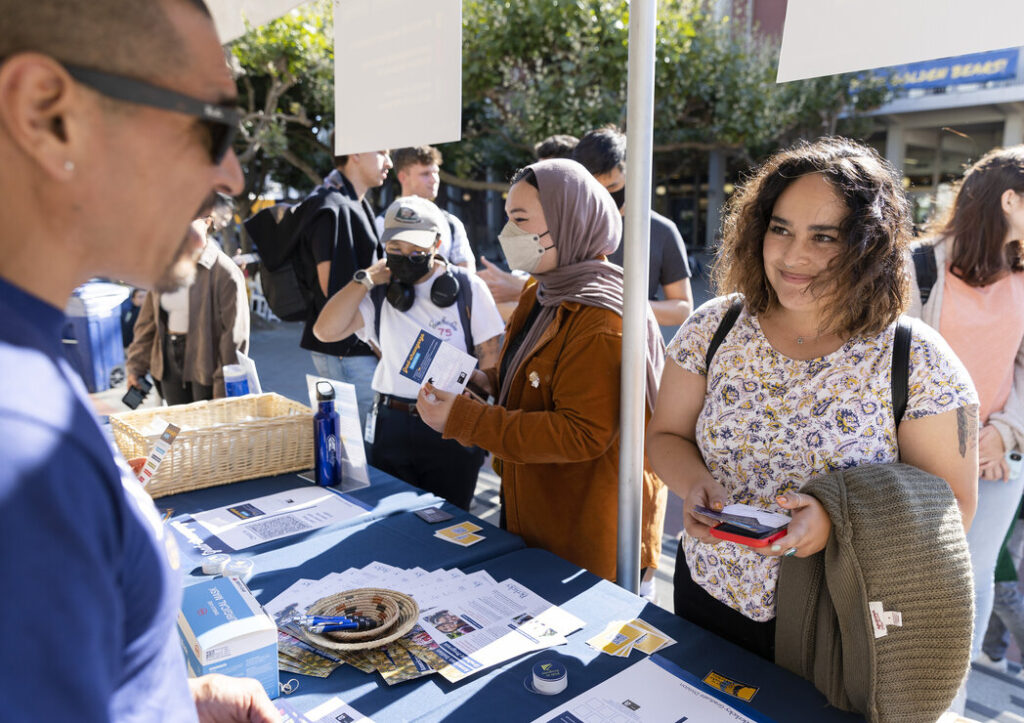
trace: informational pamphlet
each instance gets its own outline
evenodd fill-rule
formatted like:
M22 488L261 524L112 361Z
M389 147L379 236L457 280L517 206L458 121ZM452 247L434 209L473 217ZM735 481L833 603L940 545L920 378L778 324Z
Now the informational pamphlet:
M497 584L446 597L439 605L420 611L420 624L438 644L437 654L448 663L439 673L448 680L454 682L523 654L563 644L567 635L584 626L583 621L540 597L514 580L508 579Z
M402 569L376 561L366 566L329 574L320 580L298 580L263 606L279 626L279 668L284 671L326 678L340 663L350 664L365 672L378 672L389 686L438 672L450 680L459 680L483 669L533 651L565 643L565 636L583 626L583 621L549 603L511 579L498 584L485 570L467 574L457 569L428 571L421 568ZM340 652L315 648L297 627L296 618L317 601L332 594L361 587L387 588L413 596L420 609L420 621L406 635L378 649Z
M421 386L428 381L438 389L460 395L465 388L477 363L476 358L422 329L417 336L400 370L400 374Z
M335 696L304 714L299 712L287 702L280 699L274 702L282 719L282 723L373 723L372 719L360 713L339 698Z
M366 514L367 508L362 504L328 488L312 486L303 486L294 489L198 513L170 523L171 527L204 553L241 550L273 540L343 522Z
M771 723L771 719L742 702L704 685L694 676L673 663L656 654L643 659L601 683L535 719L532 723L605 723L610 720L625 723L678 723L682 721L699 721L703 723Z

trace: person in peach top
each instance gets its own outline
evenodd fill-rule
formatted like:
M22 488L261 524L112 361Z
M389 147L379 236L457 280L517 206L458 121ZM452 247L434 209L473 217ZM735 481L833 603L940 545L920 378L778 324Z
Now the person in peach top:
M1024 239L1024 145L990 151L965 172L948 216L937 225L935 237L924 243L933 247L938 272L936 281L924 305L916 287L910 312L938 330L966 366L979 394L979 482L977 512L968 536L974 573L976 602L972 658L978 657L993 605L994 572L999 549L1016 512L1024 484L1021 473L1012 474L1006 454L1024 449L1024 272L1024 255L1021 244Z

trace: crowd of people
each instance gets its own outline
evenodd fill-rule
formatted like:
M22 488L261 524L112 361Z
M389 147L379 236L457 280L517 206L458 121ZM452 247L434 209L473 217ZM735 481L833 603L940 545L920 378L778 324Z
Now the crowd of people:
M683 527L673 580L675 614L814 680L834 704L884 718L910 699L918 716L963 707L966 667L974 657L1000 662L1006 631L1024 630L1013 588L997 587L994 570L1021 506L1024 426L1024 146L993 150L967 169L947 217L915 241L900 174L873 150L851 139L823 138L780 150L751 172L727 204L714 273L715 297L694 310L688 259L676 224L652 212L646 348L647 441L642 486L641 564L647 583L659 559L669 489L683 498ZM255 681L208 676L188 681L174 628L182 577L174 544L124 459L111 447L59 345L60 312L73 287L98 274L153 290L138 306L128 358L129 382L149 372L170 404L223 395L222 366L248 347L248 303L238 267L206 240L217 196L240 193L243 175L233 148L236 91L207 11L201 0L94 0L82 24L54 0L2 2L6 23L0 34L0 184L5 223L0 235L0 364L9 372L0 381L0 521L9 542L0 553L0 578L11 581L0 620L6 675L0 685L7 713L20 720L277 720L273 706ZM540 142L533 162L511 178L499 240L506 265L476 257L464 224L437 203L441 154L429 146L337 156L300 240L316 281L301 343L321 375L354 384L371 464L468 510L485 453L501 477L501 524L527 541L614 581L616 560L626 149L621 131L608 127ZM825 643L874 655L867 602L891 605L892 553L883 538L898 539L914 571L897 580L907 606L894 640L929 659L926 703L893 685L886 661L856 669ZM401 376L400 366L420 329L430 331L478 361L465 393L457 395ZM715 514L733 503L788 515L788 527L766 545L721 540ZM368 197L393 171L402 193L378 218ZM954 627L939 649L917 647L922 621ZM804 609L828 618L808 645ZM681 325L666 351L660 325ZM54 654L65 646L74 629L75 655ZM900 526L877 535L883 516ZM862 610L839 590L865 598ZM108 35L124 39L111 53Z

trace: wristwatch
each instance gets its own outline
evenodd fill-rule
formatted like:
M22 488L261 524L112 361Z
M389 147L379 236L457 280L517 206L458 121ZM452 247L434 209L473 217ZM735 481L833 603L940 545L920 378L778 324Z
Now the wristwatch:
M353 280L365 286L367 290L372 290L375 285L369 273L364 269L360 269L355 272L353 276Z

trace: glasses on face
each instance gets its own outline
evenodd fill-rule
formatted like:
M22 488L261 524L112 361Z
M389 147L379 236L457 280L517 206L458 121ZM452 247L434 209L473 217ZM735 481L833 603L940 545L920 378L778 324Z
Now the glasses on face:
M430 252L421 250L413 251L409 253L403 254L400 249L392 248L385 248L386 253L400 256L404 256L414 261L423 259L430 256Z
M209 149L211 162L218 166L232 146L242 115L233 107L208 102L137 79L73 65L65 64L65 68L75 80L110 98L180 113L198 118L207 131L210 141Z

